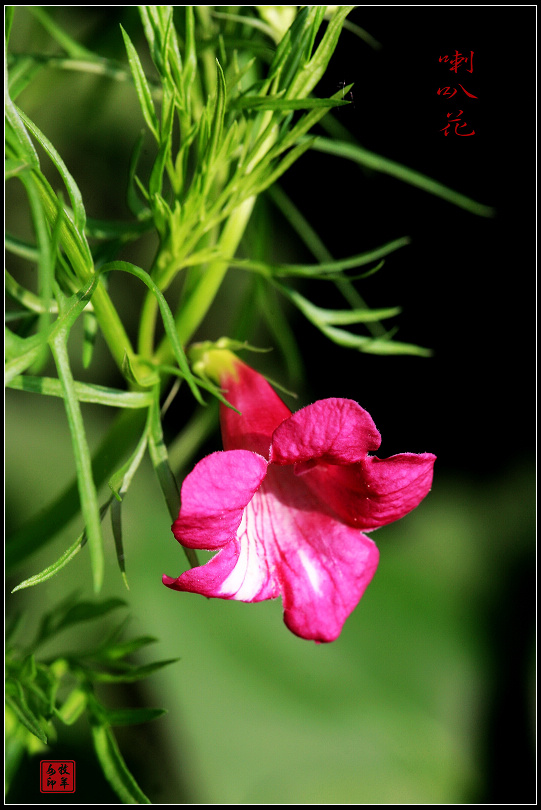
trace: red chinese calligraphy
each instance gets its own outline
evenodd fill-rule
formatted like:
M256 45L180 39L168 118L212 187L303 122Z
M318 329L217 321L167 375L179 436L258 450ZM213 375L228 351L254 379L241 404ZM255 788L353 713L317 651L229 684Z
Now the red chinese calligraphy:
M449 86L447 86L442 88L438 88L437 93L439 95L447 96L451 98L456 94L457 90ZM468 97L472 98L477 99L478 97L469 92L459 83L458 85Z
M451 123L455 123L454 134L462 136L470 136L475 134L475 129L468 133L457 131L460 129L469 125L465 122L462 122L460 117L464 110L459 110L456 118L451 119L452 112L447 114L447 118L451 120L439 131L443 131L445 136L448 136L451 125Z
M454 56L450 57L449 55L441 56L439 58L439 62L447 62L451 65L449 69L451 71L457 72L462 63L469 63L470 67L466 71L473 74L473 58L474 52L470 50L470 56L464 56L456 50Z
M448 96L451 98L457 93L456 89L451 87L447 86L448 87L438 88L437 93L439 95Z

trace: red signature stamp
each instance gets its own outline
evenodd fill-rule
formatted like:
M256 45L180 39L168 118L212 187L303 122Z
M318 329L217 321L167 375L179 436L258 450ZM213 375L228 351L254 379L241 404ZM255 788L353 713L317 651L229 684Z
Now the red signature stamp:
M43 793L75 793L75 760L40 760L40 791Z

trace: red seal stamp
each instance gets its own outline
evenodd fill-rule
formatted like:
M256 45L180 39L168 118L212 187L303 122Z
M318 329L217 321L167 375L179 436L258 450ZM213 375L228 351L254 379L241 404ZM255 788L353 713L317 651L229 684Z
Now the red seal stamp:
M40 791L43 793L74 793L76 788L75 785L75 760L41 760L40 765Z

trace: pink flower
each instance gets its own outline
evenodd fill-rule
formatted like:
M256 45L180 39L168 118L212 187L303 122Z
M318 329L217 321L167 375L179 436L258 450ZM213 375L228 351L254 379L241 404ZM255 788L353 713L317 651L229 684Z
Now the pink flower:
M186 478L181 489L181 510L171 529L179 542L191 548L219 551L208 563L182 573L177 579L163 575L163 583L174 590L194 592L210 597L255 602L282 596L285 623L296 635L319 642L335 640L376 572L379 556L376 545L365 533L403 517L420 503L431 487L435 455L402 453L383 460L369 454L380 446L380 436L370 415L353 400L332 398L315 402L292 414L264 378L226 350L213 350L209 365L225 390L227 399L242 415L222 405L220 416L224 450L203 458Z

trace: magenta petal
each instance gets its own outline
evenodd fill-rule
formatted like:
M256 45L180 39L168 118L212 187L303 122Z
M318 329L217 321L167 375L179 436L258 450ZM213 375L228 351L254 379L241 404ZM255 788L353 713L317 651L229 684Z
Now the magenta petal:
M278 396L264 377L237 359L233 372L224 373L220 379L220 383L225 392L226 399L239 411L241 415L224 405L220 405L220 420L224 450L241 449L251 450L268 459L272 433L283 420L290 416L291 412Z
M238 559L240 547L236 541L231 541L220 552L205 565L188 570L175 579L164 575L162 579L163 583L174 590L193 592L210 597L219 596L220 586L232 571Z
M221 550L205 565L188 570L175 580L164 575L163 582L173 589L198 593L210 597L250 602L255 602L277 597L280 593L278 583L274 581L268 567L264 550L258 547L258 543L251 543L242 531L240 538L233 540Z
M428 493L432 485L435 455L428 453L421 454L403 453L384 459L370 457L362 464L367 494L367 505L363 511L373 528L385 525L401 518L418 506Z
M420 454L404 453L385 459L370 456L360 463L352 465L319 467L303 476L308 486L332 508L339 518L364 531L377 528L402 518L417 506L428 493L432 485L433 467L436 457L429 453Z
M332 464L351 464L363 460L369 451L377 450L381 442L381 437L370 415L353 400L336 398L318 401L300 410L288 418L277 427L273 434L270 461L279 464L297 464L314 460Z
M266 480L256 495L259 524L264 530L264 546L269 566L280 586L284 608L284 619L288 627L299 636L321 642L333 641L339 635L346 619L358 603L377 568L379 553L374 543L359 531L343 524L307 486L303 478L296 477L291 468L271 466Z
M216 452L202 459L184 481L181 491L181 507L179 516L171 527L175 536L184 546L211 550L224 546L234 537L241 522L243 511L266 475L268 463L260 456L247 450L233 450L224 452Z
M327 524L324 520L320 526L320 537L314 537L309 549L298 549L290 553L286 571L287 577L283 585L284 621L291 631L303 638L321 642L331 642L340 635L345 621L358 604L375 573L379 559L378 549L370 539L358 531L332 521Z

